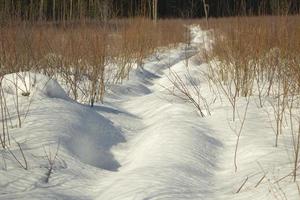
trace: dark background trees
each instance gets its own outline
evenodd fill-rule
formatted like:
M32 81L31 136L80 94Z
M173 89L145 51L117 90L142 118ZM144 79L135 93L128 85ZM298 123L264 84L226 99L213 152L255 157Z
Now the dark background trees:
M74 20L82 18L102 19L104 20L111 17L127 17L140 15L144 16L153 17L153 9L152 0L0 0L0 10L2 18L7 17L17 17L28 20ZM292 14L299 13L300 5L300 0L205 0L209 7L209 17L217 17L243 15L255 15L286 14ZM158 15L162 18L183 17L187 18L190 17L192 18L205 16L202 0L158 0Z
M206 0L206 2L209 6L209 16L214 17L232 16L241 15L260 15L283 14L292 14L299 13L300 4L300 0ZM202 0L160 0L159 7L159 15L162 17L201 17L205 16Z

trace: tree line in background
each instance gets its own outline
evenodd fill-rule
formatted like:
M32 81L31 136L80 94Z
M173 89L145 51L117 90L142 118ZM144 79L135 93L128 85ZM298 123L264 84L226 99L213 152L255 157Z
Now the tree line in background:
M110 18L121 17L144 16L155 18L157 15L163 18L182 17L186 18L191 17L201 17L205 16L205 7L207 6L208 15L212 17L217 17L243 15L269 15L273 14L278 15L294 14L299 13L300 5L300 0L1 0L0 5L1 19L7 19L20 18L24 20L30 20L34 21L39 20L53 20L57 21L85 19L98 19L105 20Z

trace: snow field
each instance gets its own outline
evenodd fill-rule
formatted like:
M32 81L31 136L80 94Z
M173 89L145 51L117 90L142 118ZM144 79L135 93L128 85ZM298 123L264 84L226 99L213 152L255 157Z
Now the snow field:
M223 95L221 99L213 93L203 73L207 71L208 65L199 60L198 52L211 48L212 41L208 32L203 31L198 27L191 27L193 40L191 46L180 45L176 49L163 50L154 58L149 58L143 67L131 71L128 81L121 85L110 85L104 104L96 104L94 108L71 101L57 81L38 74L24 73L24 81L18 81L20 96L21 111L26 112L29 104L30 108L21 128L11 128L10 134L23 148L29 165L28 170L22 170L8 152L2 150L2 163L0 160L0 199L96 199L107 200L202 199L206 200L251 199L298 199L297 186L288 178L275 182L290 173L292 167L291 160L291 139L288 134L280 138L279 148L274 147L275 137L268 114L257 107L257 97L251 98L245 124L241 136L237 155L238 171L234 171L234 151L236 143L236 131L241 124L241 120L231 121L232 108ZM191 83L196 83L202 95L210 104L211 115L202 118L195 107L181 98L172 81L172 76L174 72L185 81L192 78L194 82L187 82L187 88L192 89ZM4 82L4 91L7 95L8 106L13 107L15 91L13 83L17 75L7 75ZM46 181L49 164L46 157L54 154L58 148L58 152L48 184ZM238 112L243 113L247 102L242 97L238 101ZM20 157L17 145L12 141L11 150ZM30 86L30 97L21 95ZM17 120L16 113L12 113L14 124ZM169 91L174 91L178 96L171 95Z

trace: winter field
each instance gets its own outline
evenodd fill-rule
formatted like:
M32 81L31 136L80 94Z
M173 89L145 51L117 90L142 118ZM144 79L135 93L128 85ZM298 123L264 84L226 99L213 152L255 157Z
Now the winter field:
M68 30L44 25L37 26L12 24L0 28L0 64L2 72L0 79L0 108L1 112L0 135L0 199L21 199L136 200L202 200L274 200L295 200L300 198L299 171L300 129L300 21L299 16L282 17L251 17L212 19L208 22L200 21L161 20L155 24L151 21L138 18L134 20L115 23L99 28L93 24L85 24L83 28L69 25Z

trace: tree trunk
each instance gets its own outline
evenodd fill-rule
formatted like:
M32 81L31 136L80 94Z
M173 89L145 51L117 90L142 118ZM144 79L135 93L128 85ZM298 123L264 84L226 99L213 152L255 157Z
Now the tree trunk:
M72 16L73 6L73 0L70 0L70 6L69 10L70 8L69 15L69 20L72 20Z
M209 6L206 2L206 0L202 0L203 2L203 4L205 15L207 27L208 29L208 18Z
M34 9L33 5L34 7L33 0L30 0L30 13L29 14L30 20L33 20L34 18L33 12L34 14L33 9L34 11L33 7Z
M153 15L152 13L153 17L153 19L156 23L157 22L158 14L158 0L152 0L153 6L152 4L152 9Z
M107 0L103 0L102 3L102 19L105 21L107 21L109 16L109 1Z
M40 0L39 13L39 20L42 21L43 17L43 12L44 0Z
M54 15L56 15L55 11L56 7L56 0L53 0L52 11L52 20L55 21L56 20L56 16Z
M78 0L77 4L78 14L78 18L81 19L82 15L82 11L81 6L82 8L81 4L81 0Z

